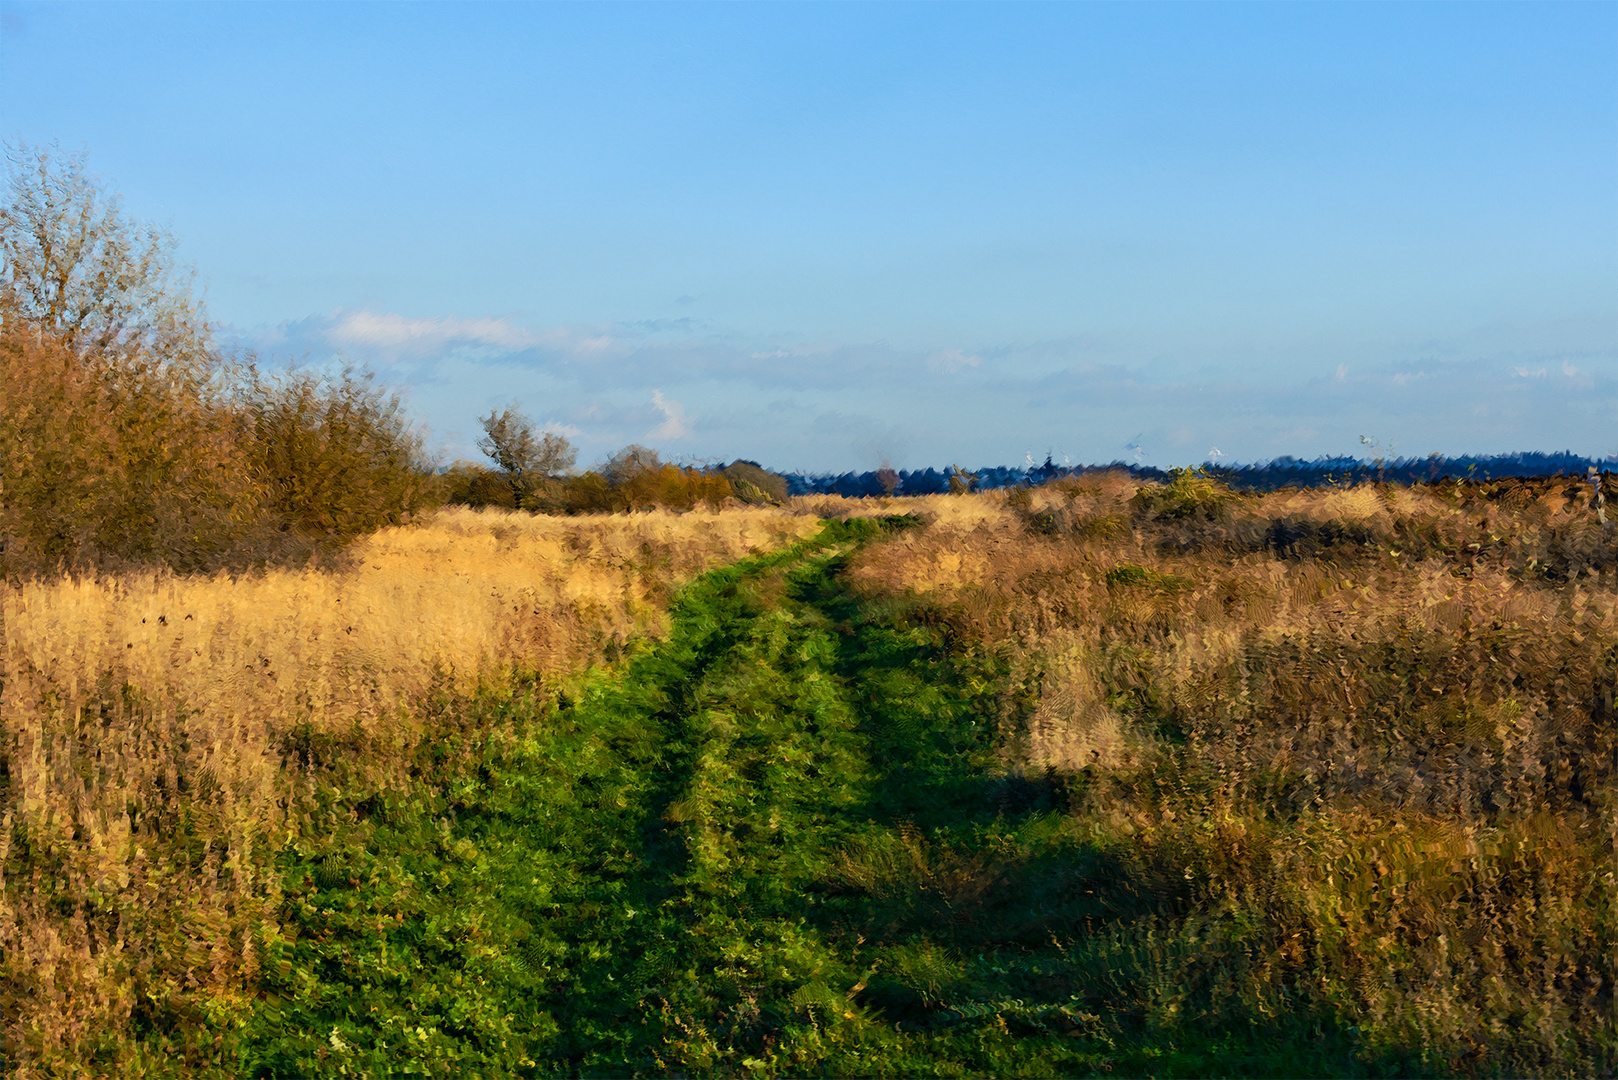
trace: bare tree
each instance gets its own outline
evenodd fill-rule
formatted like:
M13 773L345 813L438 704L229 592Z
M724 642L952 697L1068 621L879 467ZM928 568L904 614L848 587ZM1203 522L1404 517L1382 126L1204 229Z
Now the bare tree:
M476 443L480 450L493 461L511 486L515 504L520 509L531 509L535 492L544 480L566 472L573 467L577 456L576 448L559 433L537 430L531 420L511 406L501 412L492 412L480 421L486 435Z
M664 465L657 451L639 444L631 444L612 455L603 465L600 471L610 485L619 487L644 474L658 470Z
M84 155L6 144L0 169L0 457L0 523L7 564L90 566L104 557L122 561L160 559L192 569L229 544L255 510L251 483L244 473L239 433L224 393L236 371L213 347L200 302L191 293L189 276L176 272L172 239L161 230L123 217L117 201L85 168Z
M6 180L0 195L0 327L43 334L100 365L129 363L137 358L167 367L211 368L216 360L201 302L193 294L190 274L179 271L173 255L175 240L158 227L125 219L119 202L85 166L85 153L63 155L54 147L30 147L22 143L5 146Z

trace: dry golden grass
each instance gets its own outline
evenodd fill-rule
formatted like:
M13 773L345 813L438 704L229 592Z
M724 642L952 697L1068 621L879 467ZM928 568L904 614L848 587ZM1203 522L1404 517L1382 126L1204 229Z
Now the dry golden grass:
M1614 690L1618 690L1618 530L1602 529L1576 487L1544 483L1209 496L1193 513L1176 507L1168 492L1115 473L1026 491L908 502L934 524L865 549L850 576L866 596L906 596L960 639L1008 656L1012 672L1004 729L1006 767L1015 774L1062 777L1079 828L1124 852L1121 889L1196 911L1239 911L1268 927L1276 945L1262 977L1346 1003L1373 1044L1429 1048L1433 1067L1575 1074L1616 1051L1612 1013L1618 898L1613 869L1618 823Z
M292 834L317 770L336 764L346 776L380 787L402 780L434 696L463 694L516 677L555 677L616 654L631 637L661 633L671 591L706 569L810 535L820 520L791 508L562 518L467 510L443 510L424 526L387 529L357 543L344 569L185 577L159 572L29 582L4 593L3 779L0 783L0 1006L9 1058L22 1074L53 1061L92 1061L96 1045L114 1046L131 1025L167 1015L242 1015L265 941L274 940L278 887L269 858Z

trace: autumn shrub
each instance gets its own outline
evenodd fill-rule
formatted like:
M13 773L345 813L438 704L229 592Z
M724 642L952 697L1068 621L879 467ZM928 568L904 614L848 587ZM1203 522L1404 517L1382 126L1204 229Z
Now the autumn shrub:
M440 475L440 490L445 504L476 508L495 507L509 510L516 508L514 496L510 485L499 471L476 463L462 460L456 462Z
M344 541L409 519L412 514L433 506L437 488L421 455L421 441L404 416L400 399L376 386L371 376L345 371L336 375L294 371L271 376L256 374L246 388L241 406L247 423L249 467L260 489L261 509L281 531Z
M1131 501L1133 506L1146 513L1171 520L1194 517L1216 519L1224 514L1237 498L1224 484L1206 475L1197 467L1171 469L1171 480L1165 485L1143 485Z
M396 397L352 371L329 377L305 372L266 375L220 347L187 275L174 262L172 237L122 216L117 200L85 171L83 157L18 147L6 150L10 171L0 195L0 525L5 534L5 570L13 576L159 565L186 572L302 561L432 505L438 483L429 476Z
M764 469L754 461L738 460L719 471L729 482L732 495L744 503L751 505L770 503L783 503L790 497L786 478Z
M564 506L570 514L612 512L618 505L612 485L598 472L591 470L566 481L564 493Z
M9 329L0 336L0 528L6 538L5 563L11 574L162 563L184 570L210 567L251 539L259 509L259 490L238 416L220 405L216 387L194 371L138 361L115 368L95 365L65 345L40 334Z
M731 483L724 474L664 462L654 449L632 444L612 456L601 467L565 481L558 502L570 512L636 511L657 507L688 511L697 506L717 507L733 494Z

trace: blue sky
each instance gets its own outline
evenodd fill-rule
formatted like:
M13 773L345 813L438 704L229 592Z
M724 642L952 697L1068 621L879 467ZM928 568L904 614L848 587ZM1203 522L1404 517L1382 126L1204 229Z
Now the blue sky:
M1121 458L1161 465L1362 452L1362 434L1405 454L1618 450L1618 4L601 5L1 4L0 136L85 150L133 215L169 226L225 334L275 362L353 360L402 385L444 457L471 456L477 416L512 402L578 441L585 462L635 440L690 460L749 457L782 469L824 470Z

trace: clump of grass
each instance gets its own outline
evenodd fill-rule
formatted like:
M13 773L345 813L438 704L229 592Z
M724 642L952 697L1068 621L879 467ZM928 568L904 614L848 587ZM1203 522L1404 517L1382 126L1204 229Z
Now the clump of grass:
M1197 517L1216 520L1227 513L1239 497L1223 484L1194 467L1172 469L1168 484L1142 486L1130 502L1142 512L1164 519L1173 520Z

